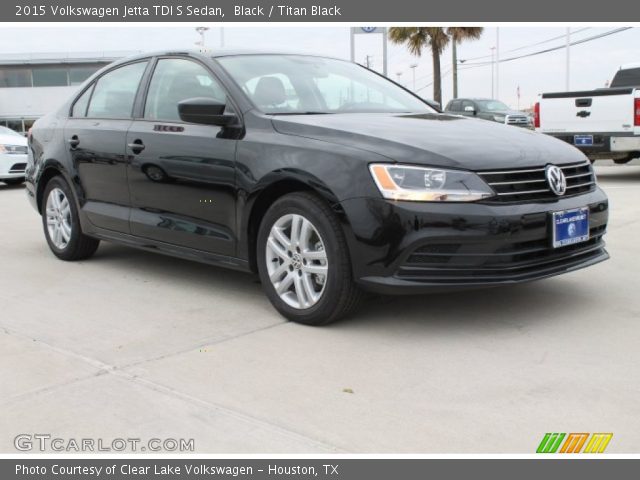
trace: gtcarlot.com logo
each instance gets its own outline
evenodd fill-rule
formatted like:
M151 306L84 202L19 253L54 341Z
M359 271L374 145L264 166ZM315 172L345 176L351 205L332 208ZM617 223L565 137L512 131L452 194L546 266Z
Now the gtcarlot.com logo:
M194 439L170 438L152 438L148 440L143 440L139 438L115 438L108 440L97 438L66 438L54 437L49 434L19 434L14 439L14 446L18 451L63 452L193 452L195 448Z
M546 433L538 447L535 453L603 453L607 447L614 433L568 433Z

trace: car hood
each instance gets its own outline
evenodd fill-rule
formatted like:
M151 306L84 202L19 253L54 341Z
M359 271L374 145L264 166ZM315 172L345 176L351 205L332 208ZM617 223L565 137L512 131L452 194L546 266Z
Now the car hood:
M500 168L519 168L585 161L586 157L573 146L548 136L525 129L448 114L328 114L324 115L304 115L274 116L272 121L275 129L280 133L305 137L367 151L384 156L394 161L405 163L480 170Z
M28 142L26 137L19 136L8 134L0 134L0 145L10 145L27 146Z

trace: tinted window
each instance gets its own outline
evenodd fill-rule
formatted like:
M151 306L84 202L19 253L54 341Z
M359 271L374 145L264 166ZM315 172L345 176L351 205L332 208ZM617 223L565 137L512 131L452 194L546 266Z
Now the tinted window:
M89 87L76 101L73 107L72 112L72 117L86 117L87 106L94 86Z
M481 100L477 102L481 110L486 111L504 111L509 110L509 107L505 104L499 101L495 100Z
M640 66L639 68L635 68L620 70L616 73L612 81L610 86L613 88L618 87L633 87L640 86Z
M456 112L461 111L461 101L459 100L455 100L450 103L448 110Z
M465 108L471 106L469 107L473 107L475 111L475 106L473 102L468 100L463 100L461 106L461 111L466 111Z
M171 121L180 121L178 110L178 103L186 99L200 97L212 98L221 103L225 103L226 95L220 85L203 66L193 61L182 59L160 59L157 64L149 88L144 114L144 118Z
M33 80L33 87L59 86L68 86L68 73L66 68L35 68L32 70Z
M147 65L147 62L140 62L121 67L102 76L97 82L94 88L94 92L88 109L87 116L94 118L127 118L131 116L134 102L139 83Z

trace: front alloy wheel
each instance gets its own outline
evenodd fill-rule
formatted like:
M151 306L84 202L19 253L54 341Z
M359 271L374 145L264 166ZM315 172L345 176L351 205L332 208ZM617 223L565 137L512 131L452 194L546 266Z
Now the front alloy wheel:
M323 240L311 221L299 214L286 214L278 219L272 227L266 245L266 256L269 278L276 292L284 302L293 308L304 309L314 306L320 299L324 293L328 268L328 263Z
M309 325L323 325L339 319L351 313L358 305L362 296L361 292L353 280L349 251L339 219L325 200L309 192L299 192L286 195L276 200L267 211L260 225L257 240L257 264L261 282L270 301L281 314L290 320Z

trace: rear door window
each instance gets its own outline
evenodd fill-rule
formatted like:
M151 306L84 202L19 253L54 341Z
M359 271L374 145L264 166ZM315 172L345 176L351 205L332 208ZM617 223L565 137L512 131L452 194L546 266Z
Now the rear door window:
M94 118L131 118L133 107L140 81L147 65L146 61L123 66L109 72L98 79L87 111L87 117Z

